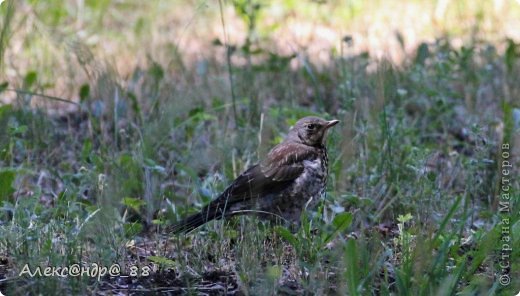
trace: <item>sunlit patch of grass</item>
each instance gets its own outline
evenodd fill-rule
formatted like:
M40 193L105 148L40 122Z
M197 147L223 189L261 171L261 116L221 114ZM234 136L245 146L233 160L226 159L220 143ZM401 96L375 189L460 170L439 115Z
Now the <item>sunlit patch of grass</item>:
M225 41L217 2L194 3L193 1L157 2L128 1L122 2L108 0L79 2L61 1L34 2L16 1L16 11L9 27L15 28L4 56L5 71L3 79L9 81L12 87L21 87L18 83L27 73L34 72L39 76L38 87L47 93L66 98L77 99L77 86L92 80L92 74L78 69L78 60L86 58L81 47L87 47L98 57L102 57L116 74L129 78L136 67L150 67L152 60L166 66L176 77L188 67L196 67L203 72L207 62L216 57L220 63L225 62L224 48L213 48L216 40ZM369 53L372 57L388 59L400 64L425 40L432 41L439 35L449 36L457 46L483 38L497 42L509 38L519 41L514 29L520 8L514 1L468 1L401 1L396 3L383 1L356 1L296 2L286 1L267 3L259 1L235 1L223 8L228 44L235 50L246 50L251 54L245 58L234 53L232 59L235 63L249 61L262 61L268 58L262 48L285 57L296 54L308 59L314 64L331 63L336 55ZM342 46L340 40L348 35L351 41L348 49Z

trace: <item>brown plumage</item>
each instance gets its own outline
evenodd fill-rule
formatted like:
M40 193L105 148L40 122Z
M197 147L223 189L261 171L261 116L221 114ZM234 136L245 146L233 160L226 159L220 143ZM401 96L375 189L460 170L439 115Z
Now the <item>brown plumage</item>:
M188 232L212 220L241 214L256 213L264 217L280 217L289 222L295 223L299 221L302 210L306 208L315 206L325 188L328 170L327 151L325 145L326 132L331 127L337 124L338 120L327 121L317 117L306 117L299 120L290 130L283 142L273 148L262 162L249 168L230 184L225 191L207 205L199 212L188 217L171 228L172 233L183 233Z

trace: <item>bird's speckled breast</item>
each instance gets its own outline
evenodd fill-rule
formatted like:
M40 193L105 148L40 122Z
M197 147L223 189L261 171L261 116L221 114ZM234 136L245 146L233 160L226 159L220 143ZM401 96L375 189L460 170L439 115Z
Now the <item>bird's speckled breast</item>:
M284 219L294 222L298 222L300 218L302 210L307 209L311 209L316 206L325 190L326 185L328 160L325 148L321 148L324 149L318 153L316 158L314 159L303 160L304 170L302 174L294 181L293 185L284 192L277 198L278 202L277 206L278 210L277 214L281 215Z
M324 192L326 184L327 172L327 157L325 152L322 156L312 160L304 160L304 172L295 181L293 188L293 195L297 192L301 197L301 203L306 207L313 208L317 203Z

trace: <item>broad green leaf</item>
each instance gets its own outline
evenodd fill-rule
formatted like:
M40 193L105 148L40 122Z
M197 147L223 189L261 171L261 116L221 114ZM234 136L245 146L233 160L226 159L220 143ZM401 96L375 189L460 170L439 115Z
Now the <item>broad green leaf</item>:
M275 228L276 233L277 233L289 243L294 247L297 248L299 245L298 239L287 229L283 227L279 226Z
M348 240L346 244L345 252L346 268L346 274L347 284L348 290L350 295L359 295L357 288L359 284L359 274L357 262L358 261L357 254L357 246L355 240Z
M82 102L86 100L89 97L90 93L90 88L89 84L83 84L80 89L79 91L80 101Z
M31 71L25 76L24 81L24 87L28 89L29 87L30 89L37 80L37 73L33 71Z
M159 256L148 256L147 259L163 267L175 267L179 265L174 261L165 257Z
M131 208L137 212L138 212L140 207L146 204L145 201L141 200L141 199L129 197L125 197L124 199L123 197L122 203L126 206Z
M323 241L325 245L329 242L340 233L342 232L350 226L352 222L353 218L352 214L348 212L344 212L339 214L335 216L332 222L332 224L334 227L334 231L331 233L327 234L324 240Z
M3 201L8 199L15 191L15 190L12 186L15 179L16 175L15 171L11 170L3 170L5 171L0 171L0 201Z
M4 83L0 83L0 93L1 93L6 90L8 86L8 82L2 82Z
M413 216L409 213L405 214L407 215L399 215L397 219L399 223L405 223L411 220L412 218L413 220Z
M128 223L124 224L123 228L124 228L126 238L127 237L133 237L138 234L143 230L143 226L139 223L135 222L136 223Z
M353 219L353 217L351 213L349 212L345 212L339 214L334 217L332 224L335 226L336 230L341 232L342 231L349 227Z

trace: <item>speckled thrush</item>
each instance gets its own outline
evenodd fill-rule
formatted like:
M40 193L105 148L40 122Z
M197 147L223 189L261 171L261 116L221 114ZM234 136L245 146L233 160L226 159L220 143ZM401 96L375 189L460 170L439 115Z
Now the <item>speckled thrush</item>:
M306 117L299 120L290 130L284 140L270 151L264 160L248 169L239 176L214 200L204 207L201 211L186 218L170 228L173 233L183 233L188 232L212 220L241 214L256 213L263 217L280 217L290 223L298 223L303 210L315 206L324 192L328 173L328 159L325 144L326 133L328 129L337 124L338 120L327 121L317 117Z

